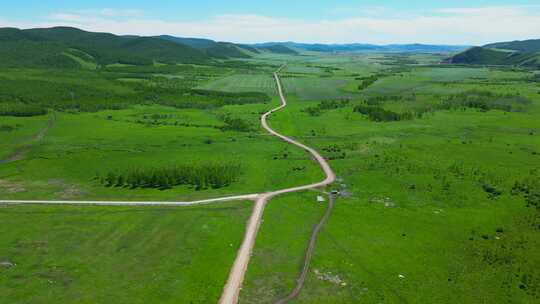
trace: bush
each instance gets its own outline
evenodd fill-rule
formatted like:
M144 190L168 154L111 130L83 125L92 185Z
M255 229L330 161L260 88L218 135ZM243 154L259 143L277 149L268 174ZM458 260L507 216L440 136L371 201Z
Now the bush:
M248 132L252 130L252 129L249 123L246 121L242 119L238 118L234 118L229 115L226 115L222 117L222 118L225 123L225 126L221 127L221 130L225 131L229 131Z
M540 210L540 172L533 170L527 177L520 181L516 181L512 189L512 195L524 197L528 207L532 207L533 206Z
M483 183L482 187L484 191L489 195L487 196L491 199L495 199L501 195L502 195L502 191L493 185L489 183Z

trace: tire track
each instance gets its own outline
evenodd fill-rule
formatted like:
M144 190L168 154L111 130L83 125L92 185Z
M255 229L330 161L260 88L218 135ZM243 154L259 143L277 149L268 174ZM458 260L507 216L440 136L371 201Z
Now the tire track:
M13 154L4 159L0 159L0 164L4 164L9 163L23 159L30 150L35 142L38 142L42 140L50 129L53 127L56 120L56 115L54 112L49 119L46 126L37 133L33 135L28 143L17 149L15 151Z
M315 247L318 236L321 229L327 221L331 214L333 210L335 199L333 194L328 194L329 202L325 213L319 222L315 226L311 234L309 244L306 250L305 254L303 267L300 275L296 285L289 295L277 301L276 304L284 304L289 302L297 298L301 291L305 283L306 278L308 273L311 260Z

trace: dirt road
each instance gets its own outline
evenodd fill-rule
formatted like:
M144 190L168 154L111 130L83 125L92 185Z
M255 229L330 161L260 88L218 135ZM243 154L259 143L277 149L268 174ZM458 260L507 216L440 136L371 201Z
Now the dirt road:
M219 303L222 304L234 304L238 302L239 293L245 276L254 244L260 225L264 209L268 201L274 197L282 194L296 192L326 186L335 182L335 175L326 160L315 150L275 131L268 125L267 118L272 114L286 107L287 102L283 92L282 85L278 74L283 67L273 74L274 76L281 102L280 106L264 114L261 118L262 127L271 134L291 144L301 148L312 155L312 156L319 164L326 175L325 180L312 184L280 190L260 195L256 202L254 210L249 221L244 239L230 273Z
M223 202L245 200L255 200L259 198L260 194L250 194L246 195L224 197L187 202L132 202L110 201L56 201L34 200L4 200L0 199L0 204L35 204L58 205L85 205L108 206L187 206L207 204L219 202Z

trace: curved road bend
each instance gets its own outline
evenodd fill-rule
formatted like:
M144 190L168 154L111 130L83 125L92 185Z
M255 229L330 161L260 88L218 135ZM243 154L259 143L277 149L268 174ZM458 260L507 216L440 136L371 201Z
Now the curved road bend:
M280 190L263 194L259 196L256 202L254 210L250 218L244 239L230 273L219 303L222 304L234 304L238 302L239 294L249 262L251 254L260 225L264 209L268 201L274 197L282 194L295 192L322 187L332 184L335 180L335 175L327 162L316 150L283 135L273 130L267 123L267 118L272 114L286 107L287 102L283 92L281 82L278 73L283 69L284 65L274 73L274 76L281 102L280 106L264 114L261 118L262 127L267 130L270 134L279 138L286 142L301 148L312 155L312 156L318 163L324 172L326 176L325 180L313 184Z

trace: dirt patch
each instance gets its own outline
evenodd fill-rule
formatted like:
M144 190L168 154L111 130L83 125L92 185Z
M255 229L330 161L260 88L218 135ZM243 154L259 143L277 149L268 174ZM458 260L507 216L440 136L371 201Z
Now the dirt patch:
M77 198L81 196L84 192L76 185L72 184L69 184L64 181L60 179L52 179L48 181L48 185L56 187L59 189L55 194L57 196L62 199L66 199L67 200Z
M17 265L15 265L15 264L9 261L4 261L0 262L0 268L7 268L5 269L11 268Z
M371 203L377 204L381 204L388 208L396 207L396 204L391 198L387 197L373 197L369 199L370 204Z
M63 199L71 199L79 197L83 194L83 191L81 189L74 185L69 185L60 192L57 192L58 195Z
M0 189L8 193L14 193L25 192L26 190L22 183L20 183L4 180L0 179Z
M348 285L347 284L343 279L342 280L338 274L333 274L330 272L322 272L317 269L314 269L313 271L316 277L320 280L332 283L336 285L343 286L343 287Z

